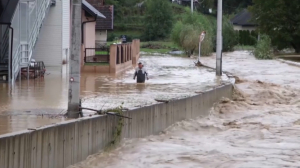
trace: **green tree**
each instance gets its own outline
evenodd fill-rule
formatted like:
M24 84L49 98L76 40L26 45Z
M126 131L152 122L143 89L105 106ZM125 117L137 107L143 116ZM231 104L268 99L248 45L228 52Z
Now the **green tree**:
M272 55L273 57L271 50L272 50L271 41L270 37L267 35L263 34L260 39L257 43L255 47L255 49L253 53L256 58L259 59L272 59Z
M172 29L173 23L173 15L171 3L167 0L148 0L146 3L146 10L144 20L145 29L144 31L144 35L147 40L153 40L162 39L168 37Z
M300 20L300 4L298 0L253 0L253 6L249 7L251 12L253 13L253 17L258 25L259 25L259 29L260 33L264 33L270 36L272 40L273 45L277 47L278 49L282 49L288 47L292 47L295 49L296 53L300 53L300 24L299 26Z
M209 55L213 50L213 41L212 37L213 37L215 32L213 30L212 25L208 19L207 17L202 14L196 13L198 12L191 13L189 8L187 8L185 13L182 17L182 21L178 21L175 25L172 31L171 36L172 41L188 53L188 55L192 55L194 52L198 50L199 41L199 37L202 31L206 31L206 35L204 41L202 42L201 49L201 54L204 55Z

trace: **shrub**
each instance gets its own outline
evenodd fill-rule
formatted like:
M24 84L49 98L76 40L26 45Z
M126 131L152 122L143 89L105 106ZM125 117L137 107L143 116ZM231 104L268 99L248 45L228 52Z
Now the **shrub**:
M272 53L271 49L272 49L271 45L271 41L270 37L266 35L262 35L260 39L257 43L254 51L254 54L257 59L272 59Z
M213 45L212 38L214 34L213 31L212 26L208 19L203 15L196 12L192 13L187 9L186 8L186 12L182 17L182 21L178 21L173 28L171 35L171 38L173 42L187 52L191 53L192 55L194 51L198 51L199 39L199 37L202 31L206 31L206 36L202 44L201 49L201 54L204 55L209 55L213 50Z
M152 40L163 39L169 36L171 29L172 31L173 21L173 15L171 3L167 0L148 0L146 3L146 14L144 18L144 24L145 28L144 33L144 37L147 37L147 40Z

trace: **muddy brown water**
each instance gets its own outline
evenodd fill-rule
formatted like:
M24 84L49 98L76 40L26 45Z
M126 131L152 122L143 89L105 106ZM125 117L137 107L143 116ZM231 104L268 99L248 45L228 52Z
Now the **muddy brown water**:
M231 100L224 98L219 104L215 104L211 111L209 116L202 118L198 118L182 121L175 124L159 134L138 139L126 139L114 150L107 152L100 152L89 157L84 161L68 168L251 168L281 168L285 167L294 168L299 168L300 162L300 137L299 133L300 129L300 80L299 67L289 65L276 60L257 60L249 52L239 51L238 52L226 53L223 54L223 69L241 78L239 84L235 85L235 91ZM203 57L201 61L204 65L215 66L215 54L210 57Z
M119 75L105 74L82 74L81 79L81 88L82 106L97 109L102 109L113 108L120 105L127 108L133 108L152 104L157 102L153 99L169 99L186 97L195 94L195 91L202 91L218 85L227 80L225 76L221 78L216 77L214 72L208 69L195 67L193 63L194 59L166 56L154 56L143 56L140 60L144 63L145 67L148 71L150 80L143 85L137 85L133 79L134 67ZM62 116L66 112L67 102L67 95L68 77L63 73L59 72L53 68L47 68L47 74L44 79L26 80L18 81L12 88L7 84L0 84L0 134L10 133L8 132L18 131L30 128L34 128L67 120ZM94 114L94 112L84 111L84 115L89 115Z

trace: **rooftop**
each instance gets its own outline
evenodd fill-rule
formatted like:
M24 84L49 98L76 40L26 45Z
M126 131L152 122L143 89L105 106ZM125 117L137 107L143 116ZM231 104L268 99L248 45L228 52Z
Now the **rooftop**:
M254 26L258 25L256 24L251 20L252 18L252 14L246 9L243 10L243 11L238 14L233 18L232 17L231 21L233 25L248 26Z
M82 0L82 8L90 14L96 17L103 18L105 19L106 17L100 12L85 0Z

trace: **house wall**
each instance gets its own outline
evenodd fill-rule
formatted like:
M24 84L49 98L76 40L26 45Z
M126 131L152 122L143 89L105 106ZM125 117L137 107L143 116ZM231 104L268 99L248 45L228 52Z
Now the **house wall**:
M96 21L92 22L88 22L84 24L83 29L83 44L82 44L81 65L82 66L84 65L85 49L86 48L95 48L95 41L96 37L95 32ZM89 17L85 16L85 12L86 11L82 10L82 23L88 21L92 21L96 18L92 17ZM91 56L95 55L95 52L93 50L89 50L91 51L87 52L88 55L86 56Z
M238 25L233 25L234 29L235 30L239 30L237 31L241 30L245 30L254 31L256 30L256 27L252 27L251 25L251 27L247 27Z
M66 62L67 62L69 58L70 46L70 16L71 12L70 7L70 0L62 0L62 32L63 30L62 39L62 60Z
M33 52L33 58L37 61L42 61L44 62L46 66L56 67L61 68L62 62L62 1L56 1L56 5L51 7L49 10L48 14L45 19L43 26L40 31L40 33L37 41L36 46Z
M96 44L97 44L101 45L106 44L107 40L107 30L96 30Z

